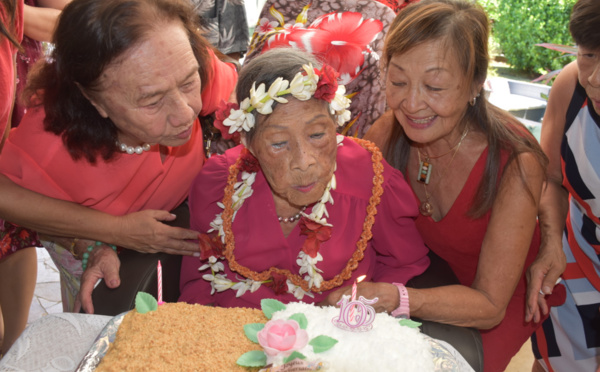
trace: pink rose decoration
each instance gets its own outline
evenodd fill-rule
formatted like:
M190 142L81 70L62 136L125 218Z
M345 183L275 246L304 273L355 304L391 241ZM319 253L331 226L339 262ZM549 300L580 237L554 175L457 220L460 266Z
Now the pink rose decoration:
M269 359L282 353L284 357L289 356L293 351L297 351L303 348L308 342L308 335L306 330L301 329L298 323L294 320L271 320L265 324L265 327L257 333L258 342L263 348L269 361Z

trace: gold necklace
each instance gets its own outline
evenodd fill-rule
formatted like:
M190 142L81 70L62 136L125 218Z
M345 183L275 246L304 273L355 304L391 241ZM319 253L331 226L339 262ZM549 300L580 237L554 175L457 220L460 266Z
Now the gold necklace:
M418 172L417 181L425 184L429 184L430 178L432 171L433 166L430 161L432 159L437 159L442 157L448 154L453 151L457 151L465 137L467 136L469 130L468 126L463 133L458 143L448 151L440 155L434 156L430 156L426 153L423 154L425 160L421 162L421 152L419 148L417 148L418 153L419 157L419 165Z
M434 210L433 206L430 201L431 195L427 189L427 185L429 184L429 180L432 166L429 162L429 158L426 158L425 162L421 161L421 153L419 149L417 149L418 154L419 170L419 176L417 180L422 183L424 188L425 194L425 201L422 201L419 207L419 211L422 215L427 217L432 215ZM449 151L454 151L451 159L443 173L440 176L438 180L438 185L445 175L447 171L450 167L464 139L468 133L469 129L467 128L457 145ZM421 180L424 170L424 164L427 164L428 169L426 171L426 181ZM448 152L436 157L437 158L441 157L448 154Z

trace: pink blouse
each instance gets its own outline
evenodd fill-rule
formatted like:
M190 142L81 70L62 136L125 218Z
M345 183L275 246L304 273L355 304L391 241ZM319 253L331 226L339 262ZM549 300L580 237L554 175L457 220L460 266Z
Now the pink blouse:
M415 220L418 210L410 189L400 172L392 168L384 160L384 191L377 209L376 220L372 229L373 238L369 241L364 257L350 279L342 284L349 285L359 276L366 275L366 281L381 282L405 282L425 270L429 263L428 252L415 226ZM337 151L337 189L331 191L334 201L333 205L326 205L330 215L328 222L333 225L331 238L322 244L320 250L323 260L316 266L321 269L324 280L332 279L344 268L355 249L363 229L367 206L372 193L373 172L370 153L350 139L345 139ZM242 265L256 271L262 271L274 266L299 274L299 267L296 261L306 237L300 234L299 223L286 238L283 234L277 216L271 190L262 172L257 172L252 194L238 211L233 224L236 260ZM205 233L210 228L209 223L223 210L216 204L222 200L230 165L234 164L240 153L242 146L228 150L224 155L210 158L194 182L190 192L191 228ZM263 284L255 293L248 292L237 298L235 289L212 293L210 283L202 278L210 269L201 272L197 270L204 263L198 258L184 256L181 277L181 301L230 307L260 307L260 300L264 298L275 298L285 303L297 300L292 294L277 295ZM314 293L314 298L306 296L301 300L309 303L322 301L330 292ZM230 280L239 281L241 275L231 272L225 262L225 272Z

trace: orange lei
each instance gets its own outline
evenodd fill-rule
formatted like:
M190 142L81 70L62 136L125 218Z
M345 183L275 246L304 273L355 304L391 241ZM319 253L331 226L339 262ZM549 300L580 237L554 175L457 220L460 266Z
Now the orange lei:
M308 289L308 283L300 275L294 274L288 270L274 267L259 273L237 263L234 253L235 245L235 240L232 230L232 220L233 214L232 197L239 170L240 157L229 169L228 183L224 191L224 210L222 214L223 226L225 237L225 244L224 255L228 262L231 270L255 281L263 282L269 280L274 272L285 276L295 285L300 287L305 291L319 292L326 291L341 286L345 280L350 279L353 271L358 267L358 263L363 259L367 243L372 237L372 228L383 191L382 185L384 180L383 173L382 155L380 151L372 142L347 136L370 152L374 170L372 195L370 198L362 233L357 245L356 249L343 270L331 280L323 281L318 289Z

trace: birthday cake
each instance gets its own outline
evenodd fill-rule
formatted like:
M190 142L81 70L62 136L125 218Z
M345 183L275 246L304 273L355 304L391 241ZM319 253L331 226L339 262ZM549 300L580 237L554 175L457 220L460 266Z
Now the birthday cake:
M436 371L430 339L419 332L418 323L407 320L400 320L385 314L370 315L359 311L355 314L356 318L349 322L345 321L343 311L334 307L319 307L302 303L292 303L285 305L275 300L262 300L262 310L238 308L220 308L180 303L157 306L143 313L133 310L125 315L114 340L96 371L182 370L199 371L308 371L312 370L331 371Z

